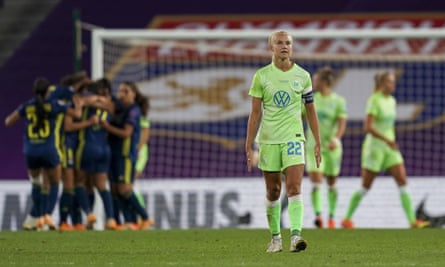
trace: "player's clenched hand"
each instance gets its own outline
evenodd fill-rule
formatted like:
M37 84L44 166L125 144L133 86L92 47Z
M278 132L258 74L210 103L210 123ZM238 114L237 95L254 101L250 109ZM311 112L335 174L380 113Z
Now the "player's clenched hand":
M91 125L97 125L99 122L99 118L98 116L94 114L94 115L90 117L89 122L90 120Z
M330 141L328 145L328 149L331 150L335 150L339 145L340 141L339 139L335 137L335 138Z
M109 123L105 120L99 120L100 125L104 128L105 128L106 130L109 125Z
M395 150L399 150L399 148L398 144L394 141L390 141L392 140L386 142L388 145L389 146L393 149Z

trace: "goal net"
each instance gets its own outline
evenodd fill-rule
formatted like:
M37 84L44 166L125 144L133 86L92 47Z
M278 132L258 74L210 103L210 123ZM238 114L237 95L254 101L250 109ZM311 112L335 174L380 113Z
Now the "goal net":
M149 115L152 125L150 148L150 161L146 176L159 178L192 177L222 177L257 176L258 172L248 173L245 166L244 148L247 120L250 109L250 100L248 93L252 77L256 69L270 63L270 54L267 50L267 38L271 31L255 30L202 30L196 31L180 30L93 30L92 78L108 77L116 90L120 82L130 80L138 83L143 93L148 95L152 101ZM441 164L441 157L445 149L444 111L445 107L445 31L441 29L383 29L373 30L289 30L294 39L294 60L312 73L322 66L331 66L336 74L334 90L346 98L348 109L348 126L343 140L344 148L342 176L359 176L361 144L364 135L362 130L366 101L372 91L374 73L383 70L394 70L397 75L397 85L395 95L398 102L397 113L397 136L399 145L404 155L408 174L418 176L437 176L445 173L445 164Z

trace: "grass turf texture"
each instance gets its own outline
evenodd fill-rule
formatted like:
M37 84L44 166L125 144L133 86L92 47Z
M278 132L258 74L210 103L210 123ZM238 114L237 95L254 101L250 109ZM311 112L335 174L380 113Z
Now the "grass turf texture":
M370 230L366 229L344 230L304 230L304 236L308 243L308 247L305 251L297 253L289 252L289 236L287 230L283 230L283 252L274 254L265 253L269 237L268 230L223 229L215 230L205 229L201 230L158 230L133 232L129 231L117 232L110 231L70 232L0 232L0 266L318 266L423 266L445 266L445 229L389 230Z

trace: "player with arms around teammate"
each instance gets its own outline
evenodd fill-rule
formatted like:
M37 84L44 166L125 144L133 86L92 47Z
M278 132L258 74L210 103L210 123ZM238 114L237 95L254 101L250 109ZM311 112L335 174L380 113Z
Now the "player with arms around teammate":
M259 168L263 171L266 187L266 214L272 239L266 252L272 253L282 251L282 245L280 223L281 207L280 202L281 184L281 174L284 173L286 189L289 203L288 210L290 222L291 240L290 251L297 252L304 250L308 244L301 236L304 211L301 190L301 184L304 171L305 158L304 143L305 139L301 114L302 103L304 103L307 113L308 122L316 141L314 146L317 165L321 162L320 147L320 141L317 116L313 102L311 78L309 73L291 60L293 38L286 31L276 31L269 36L268 47L272 54L272 62L255 73L249 93L252 97L251 108L248 123L245 147L248 171L252 169L252 146L261 120L261 126L259 130Z
M106 218L105 229L116 230L117 226L115 221L111 194L108 188L108 173L110 166L111 153L108 141L108 132L99 124L94 124L80 130L78 134L79 143L76 153L76 169L78 169L78 176L75 183L79 186L84 185L87 180L91 179L92 183L97 189L102 200ZM88 107L83 109L82 120L88 121L97 116L99 122L108 122L111 118L110 114L105 109L94 107ZM99 95L99 87L94 82L88 86L88 92ZM86 227L92 229L91 224Z
M51 92L48 97L50 99L56 99L64 102L69 106L73 105L72 99L75 94L78 93L83 84L88 80L88 78L85 71L82 71L66 75L61 78L60 84L50 87ZM55 130L59 132L58 137L60 138L59 145L59 153L61 157L63 190L65 190L65 186L67 183L67 177L72 173L69 173L69 167L67 170L66 164L68 160L67 156L68 152L68 148L66 146L67 136L64 130L64 119L74 119L70 116L65 116L64 113L60 113L57 118L57 121L59 128ZM52 214L58 199L59 194L58 190L60 181L50 181L51 185L49 193L49 204L47 213ZM82 97L85 106L89 101Z
M307 141L305 146L309 148L306 152L306 170L309 176L313 186L311 195L312 205L316 216L315 225L319 228L323 228L323 221L321 215L322 204L321 187L324 175L327 179L328 189L328 203L329 213L328 228L335 228L334 216L337 202L337 191L335 187L336 180L340 172L342 156L343 153L341 139L345 131L346 125L346 103L343 97L332 91L332 87L334 76L332 69L328 67L324 67L317 71L313 77L313 86L316 92L314 94L314 101L319 122L321 143L321 152L323 161L318 168L312 148L316 142L310 131L306 132Z
M362 199L369 190L374 180L380 171L387 171L395 180L399 188L401 203L404 211L412 228L420 228L425 227L428 223L417 220L414 213L410 194L407 190L407 180L405 167L403 158L396 141L395 131L396 109L396 99L392 96L396 87L396 81L394 73L388 71L379 73L375 77L375 88L374 92L368 100L366 108L366 118L364 124L366 135L362 148L361 160L362 176L362 188L354 193L351 198L347 212L342 224L343 228L355 228L351 219L354 212Z
M135 166L137 158L139 139L140 141L140 129L141 107L138 103L142 96L136 84L132 82L123 82L119 87L118 93L122 108L120 111L115 113L112 122L101 121L101 125L110 133L111 161L110 171L111 185L113 192L117 194L121 207L135 210L142 219L138 229L144 230L154 225L154 221L148 218L148 214L144 207L140 203L133 189L133 184L135 177ZM126 223L131 223L132 219L131 214L123 211Z
M22 117L26 118L23 150L28 170L28 174L32 184L32 193L33 207L30 214L34 222L28 225L24 225L25 230L30 230L33 228L41 228L43 223L43 217L46 212L48 204L48 198L43 196L41 192L44 184L43 177L47 177L50 180L58 180L61 174L60 156L58 152L58 142L56 126L57 115L62 112L75 117L80 117L83 103L80 98L74 96L73 101L77 104L75 109L69 108L57 100L47 99L50 83L44 78L37 78L34 83L33 90L35 97L20 106L11 114L5 119L5 125L10 126L16 123Z

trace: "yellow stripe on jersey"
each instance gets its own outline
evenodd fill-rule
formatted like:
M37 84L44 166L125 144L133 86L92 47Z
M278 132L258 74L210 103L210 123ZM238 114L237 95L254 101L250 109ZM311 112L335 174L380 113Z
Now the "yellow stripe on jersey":
M108 112L105 110L101 110L101 114L100 119L101 121L105 121L107 120Z
M68 163L73 162L73 149L71 148L67 148L65 145L64 150L65 150L64 157L64 161L62 166L63 168L67 168L68 167Z
M67 158L67 147L65 145L65 136L64 131L61 135L61 141L60 141L62 145L61 146L63 158L62 156L61 160L62 164L62 168L66 168L67 166L68 159Z
M73 149L71 148L68 149L67 159L68 163L70 161L73 161Z
M130 158L126 157L125 159L124 166L124 182L127 184L131 183L132 169L132 162Z
M61 135L62 127L64 119L64 113L59 113L56 118L55 131L55 139L54 137L55 142L55 146L59 155L59 157L63 163L65 159L63 151L63 143L64 145L63 135Z
M84 129L83 129L79 131L78 138L78 146L76 151L75 164L75 168L76 170L80 170L80 165L82 157L84 147L85 143L85 133Z
M82 156L85 144L85 128L84 128L80 130L78 134L78 147L76 153L75 164L75 168L76 170L80 170ZM86 118L88 113L88 108L84 107L82 112L82 116L81 120L83 121L87 119Z
M129 138L125 138L123 142L122 152L122 156L127 157L129 156L130 152L131 141L131 137L127 137Z

